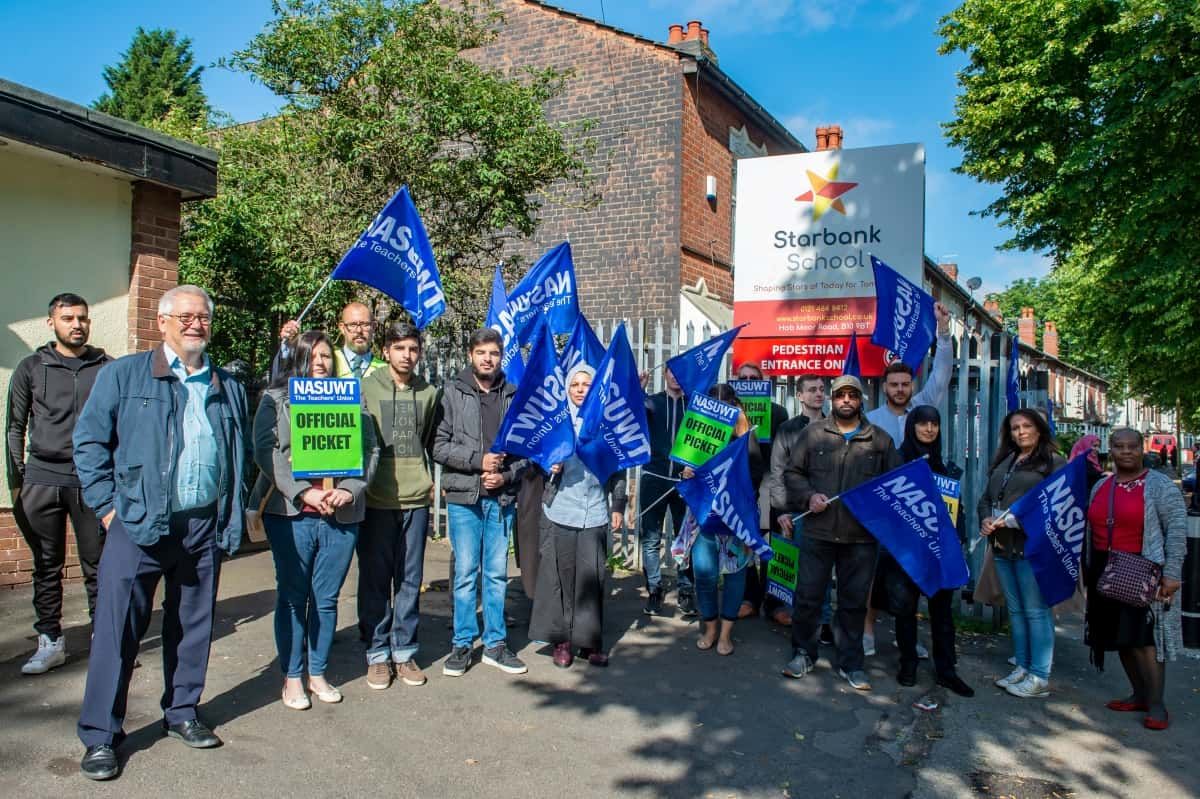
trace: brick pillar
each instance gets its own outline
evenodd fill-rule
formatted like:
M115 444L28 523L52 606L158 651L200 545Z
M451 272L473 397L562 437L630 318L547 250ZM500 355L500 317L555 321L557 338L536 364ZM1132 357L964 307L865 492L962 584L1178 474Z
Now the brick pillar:
M1034 309L1030 307L1023 307L1020 312L1020 316L1018 320L1018 337L1022 343L1032 348L1036 348L1036 324L1034 316Z
M145 182L134 182L133 187L130 280L128 300L128 343L130 352L147 350L161 340L156 321L158 302L165 291L178 284L178 256L181 196L178 191Z
M1042 349L1046 354L1056 358L1059 357L1059 335L1057 331L1055 323L1051 321L1047 321L1044 325L1043 334L1043 344Z

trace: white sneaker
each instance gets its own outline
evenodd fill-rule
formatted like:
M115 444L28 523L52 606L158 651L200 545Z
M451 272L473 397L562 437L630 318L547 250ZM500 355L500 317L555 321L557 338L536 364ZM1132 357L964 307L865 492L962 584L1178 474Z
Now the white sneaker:
M863 640L863 648L865 656L873 656L876 654L875 639L874 635L864 633Z
M26 675L42 674L56 667L63 665L66 661L65 638L61 636L55 640L46 635L38 634L38 649L22 667L21 672Z
M1023 667L1017 666L1008 676L995 680L994 684L998 687L1007 689L1011 685L1018 683L1025 679L1029 674Z
M1024 698L1039 698L1049 695L1048 681L1030 673L1022 680L1018 682L1007 686L1005 691L1014 696Z

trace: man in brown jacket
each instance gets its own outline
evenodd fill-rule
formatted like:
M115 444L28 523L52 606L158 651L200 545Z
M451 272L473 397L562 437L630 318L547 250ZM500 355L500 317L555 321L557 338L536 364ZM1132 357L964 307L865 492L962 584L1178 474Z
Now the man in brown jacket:
M793 657L783 669L783 675L799 679L812 670L817 654L816 634L819 628L822 599L834 566L837 570L837 609L834 620L837 671L858 691L872 688L863 669L862 637L868 597L874 571L878 546L875 539L835 497L902 464L902 459L887 431L868 422L863 411L863 392L860 380L845 374L832 381L832 417L808 425L797 440L781 470L774 475L771 498L773 506L792 513L810 512L796 541L798 548L797 583L794 599L792 631Z

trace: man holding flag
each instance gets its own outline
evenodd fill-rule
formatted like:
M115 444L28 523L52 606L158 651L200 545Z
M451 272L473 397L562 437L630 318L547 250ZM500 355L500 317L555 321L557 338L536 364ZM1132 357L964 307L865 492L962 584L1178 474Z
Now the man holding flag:
M823 596L834 566L837 570L837 608L834 619L837 671L858 691L872 688L863 668L863 629L878 547L876 540L841 503L834 504L838 495L901 465L902 458L885 430L869 422L862 413L863 390L860 380L848 374L835 378L831 386L833 417L807 426L772 484L772 505L789 512L808 513L802 532L797 535L798 561L792 628L792 658L783 669L783 675L798 679L811 671L815 662Z
M364 379L379 369L386 369L387 363L373 353L372 348L376 324L369 309L365 304L356 301L347 304L342 310L338 327L341 334L342 345L334 353L336 376ZM272 382L287 371L286 362L290 357L296 340L301 331L298 320L289 320L282 327L280 333L281 345L271 364Z

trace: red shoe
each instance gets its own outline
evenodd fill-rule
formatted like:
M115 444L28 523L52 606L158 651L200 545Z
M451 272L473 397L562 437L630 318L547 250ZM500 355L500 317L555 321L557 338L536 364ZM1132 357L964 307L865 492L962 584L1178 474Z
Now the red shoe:
M1164 712L1164 718L1158 719L1147 716L1143 719L1143 725L1147 730L1162 731L1168 729L1169 725L1169 714Z
M1106 707L1112 711L1121 712L1145 712L1149 710L1148 706L1144 703L1135 702L1124 699L1113 699L1106 703Z
M573 664L574 657L571 651L571 647L569 643L560 643L554 647L553 661L555 666L561 668L568 668Z
M579 652L580 657L586 659L589 665L602 668L608 666L609 659L607 655L601 651L585 648L581 648Z

